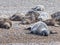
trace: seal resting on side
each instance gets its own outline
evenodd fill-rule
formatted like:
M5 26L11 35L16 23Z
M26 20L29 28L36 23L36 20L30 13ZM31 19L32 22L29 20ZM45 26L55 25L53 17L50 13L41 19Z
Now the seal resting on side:
M0 28L10 29L12 27L12 23L9 19L1 18L0 19Z
M54 21L56 26L59 26L60 22L60 12L59 11L52 14L51 15L51 16Z
M36 34L43 36L48 36L50 34L56 34L58 32L54 32L50 31L48 27L44 22L40 21L38 22L37 22L31 25L28 29L30 29L31 32L29 33Z
M10 16L10 20L15 21L22 21L25 16L23 13L15 13L11 18Z

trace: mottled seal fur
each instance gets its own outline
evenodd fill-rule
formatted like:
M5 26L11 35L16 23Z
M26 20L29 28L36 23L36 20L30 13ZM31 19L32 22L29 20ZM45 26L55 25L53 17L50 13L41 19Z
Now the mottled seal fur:
M25 16L23 13L16 13L10 17L10 20L15 21L22 21Z
M10 29L12 27L12 23L9 19L1 18L0 21L0 28Z
M33 23L37 21L38 19L39 13L38 13L34 11L28 11L25 16L26 16L26 19L28 23Z
M38 22L37 22L31 25L28 29L30 29L31 33L33 34L37 34L43 36L47 36L51 34L56 34L58 32L54 32L50 31L47 25L48 24L43 23L45 22L40 21Z
M56 24L59 26L60 24L60 11L56 12L52 14L51 15L51 16L55 23Z
M44 11L45 9L44 5L37 5L31 9L35 10L33 11Z

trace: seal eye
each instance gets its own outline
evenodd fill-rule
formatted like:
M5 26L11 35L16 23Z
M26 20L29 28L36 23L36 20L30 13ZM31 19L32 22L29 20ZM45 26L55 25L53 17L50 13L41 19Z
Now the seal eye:
M45 30L41 32L41 36L48 36L47 30L46 32Z

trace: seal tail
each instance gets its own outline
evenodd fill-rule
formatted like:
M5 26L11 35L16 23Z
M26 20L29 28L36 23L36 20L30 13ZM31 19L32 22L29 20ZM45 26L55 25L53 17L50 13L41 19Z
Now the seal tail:
M50 34L57 34L57 32L54 32L50 31Z

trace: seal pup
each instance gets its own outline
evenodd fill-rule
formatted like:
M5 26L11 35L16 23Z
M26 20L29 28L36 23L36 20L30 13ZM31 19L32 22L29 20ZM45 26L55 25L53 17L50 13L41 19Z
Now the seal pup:
M38 17L40 14L36 11L44 11L45 9L46 8L42 5L38 5L32 8L31 9L31 10L26 13L25 16L27 17L27 21L28 23L32 23L38 21Z
M44 5L36 5L36 6L32 8L32 10L37 11L44 11L45 9Z
M55 26L60 26L59 23L60 25L60 11L59 11L57 12L56 12L52 14L51 15L51 16L55 23Z
M16 13L10 17L10 20L15 21L22 21L25 16L23 13Z
M0 28L9 29L12 27L12 23L9 19L1 18L0 21Z
M44 11L43 12L42 11L38 17L38 21L39 20L45 21L51 19L51 17L49 13Z
M48 26L54 26L54 21L51 16L48 12L43 11L43 13L42 11L38 17L38 20L41 21L45 22Z
M25 14L27 22L29 23L33 23L37 21L38 19L39 13L36 12L31 10L32 11L28 11L26 15Z
M50 31L48 27L44 22L40 21L38 22L37 22L31 25L28 29L30 29L31 32L29 33L36 34L43 36L47 36L51 34L56 34L58 32L54 32Z

